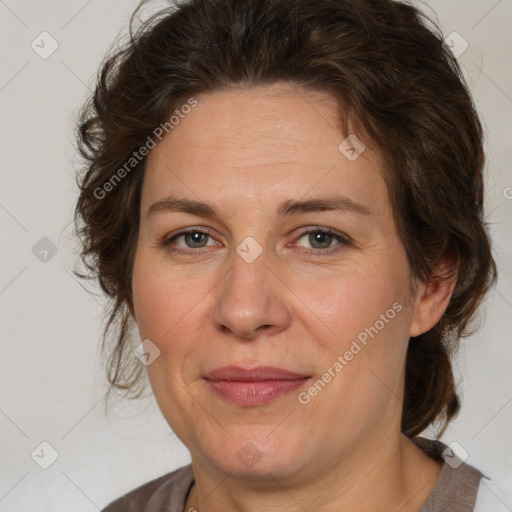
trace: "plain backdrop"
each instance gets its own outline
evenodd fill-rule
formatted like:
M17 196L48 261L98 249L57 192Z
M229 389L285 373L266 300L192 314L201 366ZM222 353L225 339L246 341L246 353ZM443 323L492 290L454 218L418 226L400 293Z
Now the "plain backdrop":
M97 349L102 328L103 298L87 292L70 273L76 258L70 237L72 213L77 194L74 175L77 165L73 134L75 115L91 88L99 63L138 3L134 0L70 0L66 1L0 0L0 25L2 62L0 79L1 167L0 216L2 234L0 284L1 331L0 389L0 511L94 512L131 488L190 462L188 451L171 432L152 399L120 404L107 416L104 409L106 384ZM456 31L469 45L460 58L485 127L487 156L486 177L486 213L500 274L498 284L483 305L480 332L463 342L455 368L456 376L462 387L462 412L441 438L447 444L455 440L469 454L467 460L506 489L512 489L512 388L511 384L512 344L512 185L511 156L512 82L512 0L433 0L420 4L429 14L436 13L446 37ZM40 467L58 457L46 470ZM159 6L150 2L146 7L151 10Z

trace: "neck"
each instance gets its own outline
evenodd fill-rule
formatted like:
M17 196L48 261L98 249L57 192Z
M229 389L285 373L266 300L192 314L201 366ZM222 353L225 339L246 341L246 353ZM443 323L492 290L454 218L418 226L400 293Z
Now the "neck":
M271 511L294 512L305 510L315 510L325 512L352 512L356 510L378 510L382 512L417 512L434 488L440 473L442 464L430 458L408 438L400 434L394 438L372 443L365 439L364 446L342 461L325 462L319 467L306 468L301 474L278 480L269 475L268 481L264 483L244 478L236 478L211 469L191 457L196 481L186 501L185 512L191 509L200 512L224 512L228 511L253 512Z

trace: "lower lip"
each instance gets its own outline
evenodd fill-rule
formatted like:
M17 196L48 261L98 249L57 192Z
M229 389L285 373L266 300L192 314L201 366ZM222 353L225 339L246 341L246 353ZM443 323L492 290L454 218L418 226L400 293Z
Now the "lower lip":
M290 380L245 381L207 380L213 391L225 399L238 405L249 406L260 406L268 403L301 387L309 378L304 379Z

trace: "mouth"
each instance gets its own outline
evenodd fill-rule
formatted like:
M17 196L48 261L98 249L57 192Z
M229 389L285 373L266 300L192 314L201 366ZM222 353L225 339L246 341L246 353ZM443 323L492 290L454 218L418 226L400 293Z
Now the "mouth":
M296 373L282 368L265 366L250 369L246 369L236 366L226 366L209 372L204 378L211 389L222 398L238 405L254 407L264 405L303 386L305 382L309 380L311 376Z

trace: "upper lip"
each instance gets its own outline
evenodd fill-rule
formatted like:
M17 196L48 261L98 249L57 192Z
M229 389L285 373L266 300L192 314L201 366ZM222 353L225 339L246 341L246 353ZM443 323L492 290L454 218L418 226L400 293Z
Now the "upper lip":
M258 381L281 380L296 380L308 378L309 376L303 374L299 374L279 367L261 366L250 369L245 369L239 366L229 365L214 370L205 375L205 379L212 380L244 381L251 382Z

